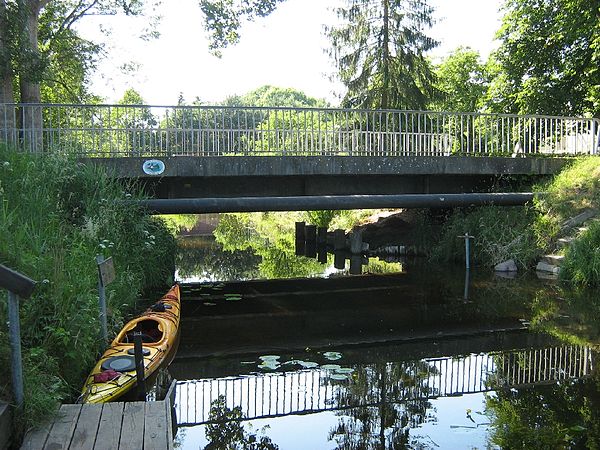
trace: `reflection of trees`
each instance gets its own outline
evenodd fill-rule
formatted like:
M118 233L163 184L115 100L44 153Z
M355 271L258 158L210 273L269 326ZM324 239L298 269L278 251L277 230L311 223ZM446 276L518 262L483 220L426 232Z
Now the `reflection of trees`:
M503 448L553 449L566 448L598 448L600 444L600 392L598 388L598 378L592 379L571 381L559 384L544 386L538 386L534 389L505 389L497 391L495 395L486 396L486 405L492 417L492 427L491 442Z
M426 397L433 394L428 385L428 376L437 373L437 369L422 361L381 363L357 368L353 376L353 381L339 398L339 406L352 408L347 411L338 413L341 417L336 427L330 431L329 440L335 440L338 449L396 449L405 448L409 442L409 430L425 422L430 404Z
M260 258L248 249L233 251L223 251L219 245L210 237L200 238L180 238L178 242L180 249L176 258L176 265L179 272L179 276L185 278L197 276L226 281L228 280L251 279L257 277Z
M294 218L290 214L276 213L262 213L258 214L223 214L215 233L216 240L222 245L225 251L250 250L261 259L258 269L262 277L269 278L276 278L309 276L322 273L324 267L315 260L294 255Z
M240 422L244 417L240 407L236 407L229 409L226 405L226 401L224 396L219 396L216 400L212 402L209 417L211 423L206 426L206 436L209 443L203 450L277 450L279 447L273 443L269 437L264 435L259 436L255 433L250 432L246 432ZM261 431L264 433L264 427Z

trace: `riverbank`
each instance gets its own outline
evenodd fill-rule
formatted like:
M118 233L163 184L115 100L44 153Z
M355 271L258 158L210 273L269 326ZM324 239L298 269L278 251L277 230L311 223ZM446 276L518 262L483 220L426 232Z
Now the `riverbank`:
M109 335L120 328L128 314L132 313L142 292L154 288L162 288L173 280L175 246L173 238L163 223L141 211L122 205L118 201L140 195L134 186L123 186L96 169L81 165L74 160L59 156L22 154L0 146L0 263L23 273L39 283L31 298L20 305L24 371L25 399L22 416L16 418L14 431L19 434L51 413L62 401L76 399L84 375L94 363L102 345L99 339L96 254L114 258L117 279L107 287ZM0 328L0 366L10 368L10 356L6 326ZM10 370L0 373L0 397L10 400ZM0 293L0 322L6 324L6 291Z
M471 259L473 264L492 268L497 264L510 259L514 260L520 270L533 270L542 255L549 253L558 253L564 257L561 274L562 279L580 286L596 286L600 284L600 255L596 250L600 245L600 223L593 220L600 209L600 160L596 157L578 158L551 181L531 187L538 195L534 203L523 207L497 207L493 206L464 208L435 213L422 210L403 211L369 224L360 226L365 241L375 248L383 243L413 247L425 254L433 261L445 263L465 261L464 240L459 238L467 233L473 236ZM586 227L574 233L575 223L570 220L581 215L590 216ZM563 248L559 246L559 239L566 236L569 245Z

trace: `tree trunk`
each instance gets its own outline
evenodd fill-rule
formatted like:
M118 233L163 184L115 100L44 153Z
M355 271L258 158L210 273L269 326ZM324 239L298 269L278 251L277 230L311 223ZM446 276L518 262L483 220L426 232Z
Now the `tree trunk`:
M27 59L21 68L19 75L20 101L24 105L19 116L22 121L23 142L25 150L36 152L42 151L43 145L42 120L42 109L38 104L41 100L41 93L40 84L42 67L38 44L38 24L40 11L48 2L48 0L20 0L19 5L23 19L24 33L24 39L22 43Z
M389 0L383 0L383 5L384 9L383 16L383 40L382 45L383 49L382 62L383 79L382 82L381 109L388 109L389 107L390 66L390 45L389 24L390 20L389 13Z
M10 104L14 102L13 80L14 79L11 63L11 58L8 12L5 0L0 0L0 142L4 142L10 144L14 143L16 140L14 128L15 122L15 108Z

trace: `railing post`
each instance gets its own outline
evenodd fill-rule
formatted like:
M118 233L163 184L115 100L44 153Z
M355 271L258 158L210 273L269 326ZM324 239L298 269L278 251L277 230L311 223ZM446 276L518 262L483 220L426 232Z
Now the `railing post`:
M19 297L14 293L8 290L8 309L9 331L9 336L11 352L11 366L13 390L17 409L21 409L23 405L24 397L22 366L21 341L20 329L19 306Z
M5 288L8 292L8 315L9 337L11 352L11 369L13 390L16 406L19 410L23 407L24 397L20 328L19 307L19 295L24 298L29 298L36 284L33 280L0 264L0 288Z

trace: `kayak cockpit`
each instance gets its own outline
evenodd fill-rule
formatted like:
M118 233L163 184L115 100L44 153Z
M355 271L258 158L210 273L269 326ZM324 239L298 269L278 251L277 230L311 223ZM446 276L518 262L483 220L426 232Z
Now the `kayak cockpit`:
M132 325L126 329L122 330L117 339L117 344L130 344L134 343L134 332L141 332L142 342L151 344L160 342L163 339L164 335L162 324L158 320L152 319L143 319L130 324Z

